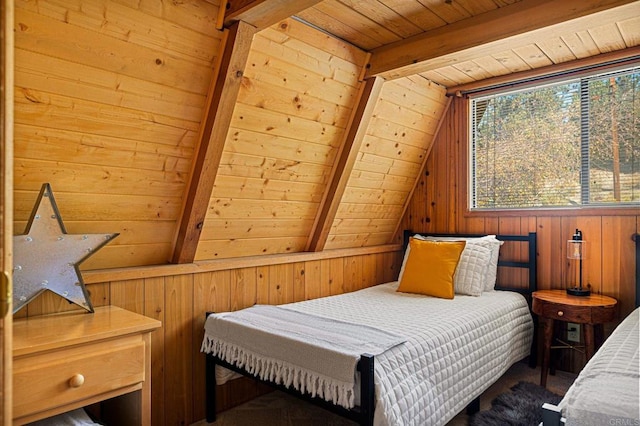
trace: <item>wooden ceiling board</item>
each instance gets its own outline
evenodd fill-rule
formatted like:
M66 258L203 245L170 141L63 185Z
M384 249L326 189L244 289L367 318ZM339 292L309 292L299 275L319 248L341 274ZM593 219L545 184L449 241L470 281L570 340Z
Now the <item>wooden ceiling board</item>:
M350 44L364 50L368 50L381 45L376 39L349 26L336 19L331 15L317 9L313 7L298 13L296 16L305 22L323 30L337 38L346 41Z
M357 88L357 79L361 73L363 58L361 62L354 62L354 58L346 59L341 57L331 52L326 51L324 45L320 46L312 45L302 39L288 37L283 40L281 32L273 27L262 31L254 38L254 46L257 51L265 51L267 48L270 53L279 51L271 49L279 49L280 57L282 60L309 71ZM261 47L259 44L267 40L277 44L281 47L275 47L271 44L267 47ZM296 23L298 27L303 25L292 20Z
M321 0L227 0L223 18L224 24L219 26L227 27L235 22L240 21L246 22L260 30L270 26L282 19L287 18L301 10L312 6Z
M485 57L473 59L474 64L475 63L483 69L489 74L494 77L499 76L510 73L509 69L502 64L502 63L492 56L485 56ZM449 87L448 84L444 86Z
M353 185L357 187L368 188L399 190L404 190L413 184L413 182L411 178L399 176L387 175L380 173L371 172L353 169L350 178Z
M231 0L244 7L244 25L270 25L253 36L246 67L232 72L239 82L237 97L223 104L231 122L221 127L215 143L224 144L205 205L206 215L195 256L199 260L304 251L308 247L327 188L338 179L347 181L332 218L327 220L327 248L343 248L390 243L440 124L447 88L536 69L640 45L640 1L608 0L341 0L264 0ZM98 0L16 0L15 227L24 227L41 180L52 181L68 229L118 232L122 235L82 268L121 267L164 263L169 257L181 210L192 187L189 183L214 68L222 52L223 33L215 28L220 13L218 0L181 2ZM357 152L353 166L341 176L333 176L342 141L357 100L362 77L376 73L365 68L368 61L400 44L411 54L431 47L427 62L389 71L376 105ZM423 41L415 45L402 44L413 39Z
M219 239L236 239L282 237L292 236L293 237L302 237L307 235L308 231L312 224L313 219L283 219L275 221L270 218L266 219L259 219L253 218L249 219L235 218L234 220L210 218L203 228L202 237L203 241L207 241Z
M47 153L46 160L56 162L69 162L69 153L73 151L73 162L79 164L106 167L116 164L121 168L136 170L159 172L173 172L185 176L189 174L191 167L190 156L191 150L173 149L167 145L167 152L163 153L157 145L120 138L99 137L61 130L54 130L31 125L17 124L17 135L14 139L15 146L14 155L19 158L30 159L41 159L43 151ZM183 155L179 154L184 151Z
M267 105L275 111L286 114L298 113L300 117L341 128L345 128L347 124L349 108L317 97L307 95L295 90L263 82L259 80L254 79L243 81L243 85L248 89L239 94L238 101L256 107L263 107Z
M337 249L341 248L362 247L386 244L392 237L389 233L371 233L367 234L357 234L335 235L331 235L329 243L332 248Z
M338 0L325 0L314 7L325 14L330 15L336 20L342 23L348 27L365 35L376 42L376 46L358 46L367 49L394 42L403 39L399 35L388 29L384 23L379 23L375 21L371 17L361 14L358 10L350 8Z
M569 47L576 58L585 58L600 54L601 53L589 32L585 30L563 36L562 38L566 45Z
M216 180L215 191L216 196L222 198L246 198L254 200L272 200L291 201L312 202L317 203L321 201L324 185L320 183L293 182L284 180L230 176L219 174Z
M420 76L424 77L424 78L437 83L445 87L449 87L456 86L463 83L461 83L449 77L448 69L453 67L445 67L435 70L433 70L421 73Z
M357 219L340 219L336 220L336 227L334 233L335 235L344 234L360 234L368 232L376 233L381 232L395 225L396 219Z
M347 84L308 70L277 58L258 52L253 52L249 58L243 86L247 89L251 89L251 79L265 82L275 86L280 86L315 98L322 99L326 102L332 102L345 107L351 107L358 90L351 84Z
M210 66L214 60L217 49L209 49L204 46L216 45L220 37L213 31L209 30L208 33L197 32L188 27L179 26L160 18L156 18L115 2L97 1L83 3L78 10L69 9L65 15L65 22L125 41L154 49L166 49L179 58Z
M267 219L276 220L281 218L286 220L295 219L313 219L317 208L317 203L313 203L296 201L266 200L235 198L212 198L209 208L211 216L220 219Z
M623 49L632 46L627 46L617 25L612 24L610 25L600 26L589 30L589 33L598 47L601 53L611 52Z
M182 61L173 60L168 54L158 49L153 49L96 33L92 30L67 24L36 13L21 9L16 9L16 47L74 62L81 58L81 63L122 74L195 93L203 93L207 91L211 76L211 65L198 65L191 62L188 65Z
M640 15L618 22L617 25L619 30L622 36L625 41L626 46L630 47L640 45Z
M15 123L28 125L36 122L41 126L56 129L83 132L95 135L118 138L125 134L129 140L137 140L164 145L174 145L178 139L184 147L194 147L197 137L197 130L193 128L195 123L173 119L169 117L150 114L143 111L129 110L93 102L74 100L62 95L37 91L22 87L17 87L15 105ZM46 113L42 110L46 105Z
M389 158L397 159L409 162L421 163L424 158L426 151L424 147L424 141L421 147L416 147L406 143L404 144L375 137L371 135L367 135L361 151L365 153L380 155ZM423 139L429 139L431 135L425 134Z
M474 61L466 61L459 64L456 64L448 68L452 68L464 74L464 78L475 81L482 80L491 77L491 74L481 67Z
M338 0L339 2L361 14L361 15L381 24L398 36L402 38L410 37L423 31L423 29L416 25L392 8L387 6L383 2L375 0Z
M539 68L545 66L551 65L554 63L545 53L539 46L533 44L513 49L513 50L522 60L526 62L528 66L532 69ZM476 81L484 79L485 78L477 78ZM492 77L489 74L486 78Z
M463 0L454 1L448 2L436 0L419 0L425 7L449 24L471 17L472 13L463 5L467 5L471 9L475 8L470 4L473 0L471 2Z
M231 122L231 126L269 135L288 137L294 136L299 140L318 143L329 144L340 138L344 130L335 126L299 117L268 110L264 108L241 104L236 104L235 113Z
M253 253L262 255L303 252L306 241L306 237L287 237L257 238L217 240L201 241L195 260L198 261L218 259L224 258L225 259L243 257L249 256Z
M427 148L432 142L436 126L445 104L444 89L424 79L401 79L385 83L373 112L373 116L341 200L341 205L362 205L355 217L347 210L338 210L327 239L326 248L342 248L346 241L339 236L349 234L353 240L364 246L370 244L380 244L380 239L385 237L391 238L401 217L397 217L395 222L387 221L387 227L356 233L348 228L351 219L359 218L368 211L375 213L381 205L397 206L402 213L407 198L413 189L414 183L422 168ZM400 176L404 178L405 186L396 185L396 189L378 188L362 183L362 171L381 173L385 176ZM412 110L403 106L407 96L413 101ZM440 96L439 102L434 100L434 96ZM403 97L397 93L410 93ZM432 110L434 117L429 117Z
M144 1L126 1L127 4L149 15L155 16L164 20L181 26L185 26L195 31L202 33L206 35L210 35L219 32L216 28L216 18L218 14L220 1L216 0L209 0L202 2L184 2ZM40 2L39 7L42 7Z
M378 0L383 4L400 15L405 19L424 31L440 27L446 25L446 22L436 14L427 8L418 0Z
M17 74L16 86L44 92L63 93L74 98L89 101L98 99L103 103L115 108L122 107L127 109L146 112L192 122L196 127L202 115L204 97L190 94L154 83L146 84L141 80L115 74L116 73L53 58L16 48L15 56L20 65L16 66ZM68 77L72 71L73 78Z
M571 50L566 44L561 37L554 37L538 43L536 44L553 63L560 63L569 61L577 59ZM529 65L530 70L534 68L533 66Z
M368 53L355 46L353 43L348 43L327 32L323 32L296 19L292 18L283 21L269 28L273 31L264 32L265 36L275 41L274 33L280 34L280 43L285 44L294 43L298 42L317 47L330 57L336 57L353 64L364 64Z
M311 183L320 182L326 183L331 169L330 165L324 165L309 163L304 164L299 161L278 159L264 156L256 154L252 155L233 153L226 151L222 157L219 169L221 174L225 174L229 176L241 176L307 182Z
M459 62L474 59L515 47L536 42L540 40L615 22L626 16L634 16L640 4L629 0L592 1L566 0L562 2L531 0L524 0L516 4L497 9L429 31L402 41L374 49L366 76L379 75L389 79L422 72Z
M242 154L250 156L260 156L260 153L266 154L284 161L288 161L326 167L333 162L337 154L338 148L335 142L328 144L322 144L273 135L266 135L244 129L240 129L230 128L230 134L225 147L227 153Z

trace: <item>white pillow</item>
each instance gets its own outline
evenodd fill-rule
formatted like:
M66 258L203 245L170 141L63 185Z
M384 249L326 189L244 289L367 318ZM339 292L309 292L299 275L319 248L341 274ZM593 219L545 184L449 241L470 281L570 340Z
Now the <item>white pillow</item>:
M497 239L494 234L486 237L481 237L487 241L489 246L491 250L491 258L490 263L487 269L487 274L485 287L484 291L493 291L496 283L497 277L497 270L499 255L499 251L504 242Z
M472 278L477 280L477 273L481 274L480 280L482 283L482 291L492 291L495 285L497 276L497 266L499 254L499 250L503 242L497 239L495 235L489 235L481 237L439 237L435 236L423 237L430 240L451 241L467 241L467 246L463 252L458 267L464 275L465 279L459 286L464 291L468 291L471 293L461 293L476 295L477 289L477 283L472 284L469 282ZM483 249L480 253L471 253L475 246L480 246L489 250L489 259L486 258L486 253ZM484 266L484 271L482 268L482 262L486 262ZM474 270L470 272L465 270L470 268ZM473 259L468 258L473 255ZM463 263L463 259L467 260ZM468 252L466 253L468 246Z
M416 234L411 237L422 240L443 241L466 241L467 243L461 255L454 277L454 289L455 293L475 296L480 296L488 285L487 280L491 278L489 272L492 256L492 240L499 242L494 236L475 238L453 237L442 237L424 236ZM409 245L407 246L398 279L399 282L401 280L410 251ZM495 283L496 273L494 269L493 280L492 289ZM497 267L497 252L496 254L496 269Z

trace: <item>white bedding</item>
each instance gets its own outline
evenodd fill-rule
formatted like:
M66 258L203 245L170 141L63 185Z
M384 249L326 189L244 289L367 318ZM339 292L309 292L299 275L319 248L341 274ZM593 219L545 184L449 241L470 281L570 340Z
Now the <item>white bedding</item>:
M514 292L486 292L480 297L458 295L452 300L396 292L397 281L351 293L311 300L282 306L302 312L369 326L404 336L407 341L375 357L376 405L374 423L381 426L428 425L445 424L500 377L511 365L529 354L533 331L532 319L525 298Z
M640 331L639 326L640 308L637 308L620 324L586 365L559 404L568 425L640 425L640 354Z

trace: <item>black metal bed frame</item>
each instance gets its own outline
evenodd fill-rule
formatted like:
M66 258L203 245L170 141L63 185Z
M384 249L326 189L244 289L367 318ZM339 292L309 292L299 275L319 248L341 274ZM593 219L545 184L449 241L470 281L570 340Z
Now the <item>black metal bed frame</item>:
M285 386L264 380L213 355L206 354L206 422L216 422L216 387L215 366L219 365L287 393L317 405L341 416L355 421L364 426L369 426L373 425L375 402L374 369L374 356L369 354L362 354L358 363L357 368L360 374L360 405L350 409L335 404ZM536 233L530 233L526 235L497 235L498 240L507 241L524 242L528 243L528 262L499 260L498 266L529 269L529 287L525 289L512 289L505 287L496 287L497 290L509 290L529 295L536 290L537 258ZM470 237L480 237L487 234L444 234L420 233L425 236ZM479 410L479 396L466 408L471 413ZM404 230L404 249L408 245L409 237L417 233ZM530 359L534 357L535 353L533 344ZM207 311L207 316L211 313Z

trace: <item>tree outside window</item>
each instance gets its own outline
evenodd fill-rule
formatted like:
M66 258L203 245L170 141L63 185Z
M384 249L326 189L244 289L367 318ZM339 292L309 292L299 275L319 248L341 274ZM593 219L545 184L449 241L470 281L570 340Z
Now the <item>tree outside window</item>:
M594 76L520 90L471 98L471 140L470 147L471 209L499 209L623 205L640 203L640 67L609 74Z

